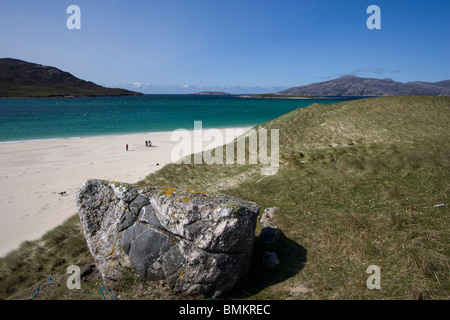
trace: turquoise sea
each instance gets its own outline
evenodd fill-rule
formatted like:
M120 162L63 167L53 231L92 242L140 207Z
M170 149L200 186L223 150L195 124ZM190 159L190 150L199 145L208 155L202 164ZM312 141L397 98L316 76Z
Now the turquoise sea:
M203 128L217 128L251 126L261 124L300 107L305 107L316 102L326 104L330 104L342 101L342 99L266 99L242 98L234 96L163 95L147 95L136 97L61 98L40 98L0 99L0 142L19 141L41 139L72 138L90 136L148 132L169 131L181 128L192 130L195 121L202 121Z

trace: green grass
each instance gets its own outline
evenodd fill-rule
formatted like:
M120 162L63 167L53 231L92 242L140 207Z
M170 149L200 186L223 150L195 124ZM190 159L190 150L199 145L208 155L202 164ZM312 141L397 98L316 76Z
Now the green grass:
M450 260L449 206L433 207L437 204L449 203L450 179L450 144L449 133L450 99L437 97L390 97L348 101L329 106L319 104L296 110L260 126L280 130L280 169L276 175L264 177L260 175L260 167L253 165L168 165L138 183L145 185L154 185L224 193L257 203L261 209L277 205L280 210L275 222L284 234L279 244L271 246L270 250L277 253L281 263L278 267L268 270L261 266L262 249L257 241L255 247L255 260L247 276L240 285L225 297L236 299L450 299ZM37 285L47 280L49 274L63 275L68 265L92 263L76 217L39 240L23 246L0 261L0 297L8 299L32 296ZM149 284L128 275L116 292L124 299L177 299L162 282ZM82 290L77 292L50 286L45 288L50 294L44 298L79 299L98 299L99 279L82 283ZM368 266L373 264L381 267L381 290L369 290L366 286ZM263 227L258 224L256 236Z
M27 299L31 297L35 294L36 289L40 284L48 282L48 276L52 276L53 282L64 282L63 288L67 291L65 283L66 279L69 275L65 276L68 265L77 265L81 267L86 264L94 263L87 247L86 242L82 235L81 227L78 216L73 216L63 224L48 232L40 240L31 242L27 241L22 244L19 249L12 252L0 260L0 297L4 299L6 297L14 299ZM51 286L42 289L42 292L47 291ZM40 293L39 298L46 295ZM51 289L58 286L54 285Z

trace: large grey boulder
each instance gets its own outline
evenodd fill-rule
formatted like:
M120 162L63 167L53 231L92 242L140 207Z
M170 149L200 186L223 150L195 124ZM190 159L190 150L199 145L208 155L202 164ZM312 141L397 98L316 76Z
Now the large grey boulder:
M89 249L105 282L113 282L118 281L125 267L132 267L138 276L150 280L165 280L174 291L183 295L217 297L233 287L248 270L255 237L254 233L259 209L256 204L225 195L213 195L199 192L160 188L146 187L100 180L87 180L78 191L76 199L80 219Z

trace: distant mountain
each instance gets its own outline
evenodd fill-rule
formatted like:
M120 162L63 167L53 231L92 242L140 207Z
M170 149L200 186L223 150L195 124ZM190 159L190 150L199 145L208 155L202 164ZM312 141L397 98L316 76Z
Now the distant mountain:
M433 84L438 86L450 89L450 80L443 80L445 81L434 82Z
M417 81L404 83L398 82L388 79L363 78L347 75L349 76L343 76L333 80L296 87L291 88L275 94L282 95L311 96L388 96L411 95L450 96L450 80L446 80L434 83Z
M86 96L123 96L142 95L142 93L116 88L106 88L91 82L79 79L67 72L62 71L54 67L45 66L16 59L4 58L0 60L0 97L60 97L71 96L75 97Z

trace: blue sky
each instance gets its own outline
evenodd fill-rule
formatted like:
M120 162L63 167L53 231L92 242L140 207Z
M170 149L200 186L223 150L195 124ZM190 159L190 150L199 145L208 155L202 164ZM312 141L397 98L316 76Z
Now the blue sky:
M234 93L272 92L295 86L328 80L348 73L363 77L390 78L399 81L438 81L450 78L450 0L425 0L250 0L74 0L0 0L0 57L11 57L59 68L83 79L107 86L117 86L134 89L146 93L182 93L206 90L219 90ZM66 27L67 7L74 4L81 8L81 30L70 30ZM374 4L381 8L381 30L369 30L365 24L370 15L366 13L367 7Z

